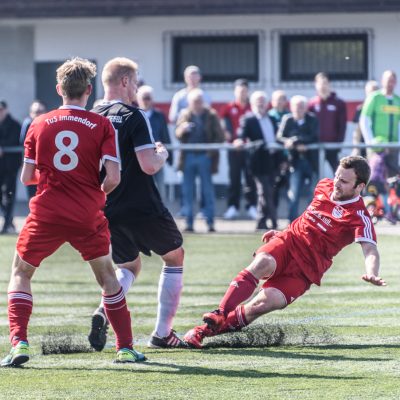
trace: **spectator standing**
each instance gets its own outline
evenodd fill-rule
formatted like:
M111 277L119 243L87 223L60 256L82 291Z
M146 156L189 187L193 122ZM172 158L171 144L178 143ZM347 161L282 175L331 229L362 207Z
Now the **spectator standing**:
M400 113L400 97L393 92L397 82L397 77L394 71L388 70L383 73L381 83L382 89L372 94L366 99L361 112L360 121L360 125L364 140L368 144L373 143L373 139L378 137L387 142L399 143L399 135ZM391 150L387 156L388 162L393 165L398 165L398 161L399 150ZM391 167L389 171L389 176L395 175L396 171Z
M247 140L251 142L262 141L261 145L254 147L250 153L250 167L256 183L258 198L258 216L257 229L267 229L267 219L271 219L272 227L275 230L277 226L277 217L276 208L274 202L274 186L275 178L279 163L279 157L282 153L274 149L267 148L270 145L276 144L276 123L268 114L268 102L266 93L262 91L257 91L252 94L250 98L252 113L247 115L242 119L239 131L239 138L234 144L239 147Z
M20 135L20 144L23 145L25 140L26 135L31 124L34 119L39 116L47 112L46 106L43 102L39 100L34 100L30 106L29 111L29 115L24 120L22 124ZM26 185L28 197L30 199L35 195L37 187L36 185Z
M319 142L324 143L334 142L335 143L342 143L345 137L347 118L346 105L344 101L337 97L336 93L331 90L330 83L327 73L320 72L315 77L315 87L317 95L309 101L309 110L315 114L319 123ZM337 169L339 162L338 157L339 149L326 150L326 158L333 172Z
M228 207L223 217L227 219L232 219L238 216L240 207L240 200L242 188L242 172L245 178L244 195L246 202L246 209L249 216L253 219L257 219L257 211L256 207L257 201L257 197L255 183L249 167L248 158L248 153L242 149L228 151L229 175L228 198ZM237 138L240 118L246 113L251 111L249 96L248 81L244 79L239 79L234 82L234 100L227 105L223 111L222 115L225 132L225 138L228 143L233 143Z
M271 98L271 104L272 108L268 112L269 116L274 119L278 128L279 128L281 122L283 117L290 112L288 105L288 100L286 94L283 90L277 90L272 93ZM274 202L276 209L278 209L281 190L287 193L289 183L289 179L288 162L282 162L279 170L275 178ZM287 153L285 150L284 154L287 159Z
M271 104L272 108L268 111L269 116L275 119L278 129L284 115L288 114L290 111L288 108L288 100L286 94L283 90L277 90L272 93L271 98Z
M8 147L19 146L19 142L21 127L20 123L13 118L9 112L7 103L3 99L0 103L0 207L4 215L4 223L0 234L15 233L15 227L13 223L13 215L15 202L17 174L22 162L22 156L20 152L9 152L3 147Z
M154 107L153 87L147 85L143 85L139 87L137 94L137 100L139 108L141 108L149 119L152 131L153 137L156 143L158 142L164 144L170 144L171 142L166 119L163 113ZM155 182L162 198L165 199L166 193L164 178L164 168L162 168L154 175L153 175ZM168 152L167 164L172 165L173 159L172 152Z
M194 65L190 65L185 68L184 73L184 80L186 87L182 89L175 93L172 99L170 108L169 113L169 121L174 124L177 122L180 112L184 109L188 107L188 99L187 97L190 91L197 88L200 88L202 79L201 72L199 67ZM203 100L206 105L211 106L211 97L207 93L203 91Z
M215 197L214 188L212 180L212 174L217 173L219 160L219 152L214 150L210 151L191 151L181 152L178 168L183 172L183 201L186 219L186 231L193 232L193 209L194 187L196 176L199 175L201 182L201 188L204 204L204 210L209 232L215 231L214 227ZM200 89L192 89L188 95L188 108L182 111L177 122L176 135L180 142L193 144L200 143L220 143L224 141L224 135L220 121L215 110L208 108L204 101L204 92Z
M290 101L290 106L291 114L284 116L277 135L279 141L281 141L289 152L290 167L289 186L289 190L288 194L289 200L289 220L293 222L299 215L298 211L300 198L303 187L307 180L312 184L316 177L318 170L318 159L316 150L307 150L305 145L318 142L318 119L312 114L307 112L307 97L297 95L292 97Z
M368 98L370 94L378 90L379 86L378 82L374 80L371 80L366 83L365 88L365 97L364 102L358 105L355 112L352 122L356 124L355 128L353 132L353 144L359 144L365 142L363 138L359 121L360 121L360 117L361 111L366 99ZM354 155L360 155L366 157L366 149L354 149L352 153Z
M188 107L188 99L187 97L189 92L194 89L200 88L202 79L201 72L199 67L194 65L190 65L185 68L183 75L184 76L185 88L182 89L175 93L172 99L168 117L170 122L175 125L182 110ZM207 93L203 91L203 101L209 106L211 106L211 97ZM204 195L205 194L201 193L201 210L200 214L204 214ZM182 208L179 215L185 215L185 210ZM183 194L181 197L181 206L183 206ZM181 190L182 194L184 190L182 182Z

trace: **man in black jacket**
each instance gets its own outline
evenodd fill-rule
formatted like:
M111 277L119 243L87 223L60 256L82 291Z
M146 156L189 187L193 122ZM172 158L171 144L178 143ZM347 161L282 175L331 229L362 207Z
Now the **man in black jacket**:
M152 132L155 142L160 142L163 144L171 144L171 141L168 129L166 118L162 112L154 107L153 87L147 85L143 85L139 87L137 94L137 101L139 106L144 112L149 119L152 130ZM166 195L166 191L164 179L164 168L161 168L153 177L162 199L165 199ZM168 155L167 162L171 166L173 162L173 154L171 150Z
M16 184L17 174L22 162L21 152L8 152L6 147L19 146L19 142L21 126L9 113L7 103L3 99L0 103L0 208L4 215L4 223L0 233L2 234L11 233L15 233L15 228L13 224L13 212L15 200Z
M318 169L318 158L316 150L307 150L305 145L318 142L318 119L312 114L307 112L307 98L298 95L291 98L290 103L290 107L291 113L284 116L278 131L277 137L278 141L282 142L288 151L291 164L289 182L289 190L288 194L289 200L289 220L292 221L299 216L298 209L302 188L307 181L312 184L316 177Z
M268 146L276 144L276 133L277 129L275 120L269 117L267 110L268 102L266 93L261 91L255 91L250 98L252 113L245 115L241 121L238 133L238 139L234 142L234 146L241 147L247 139L250 142L262 141L260 145L255 147L250 150L250 168L256 182L258 198L258 218L257 229L267 229L267 219L270 218L272 225L272 229L277 229L277 214L274 200L274 186L276 174L283 157L282 152Z

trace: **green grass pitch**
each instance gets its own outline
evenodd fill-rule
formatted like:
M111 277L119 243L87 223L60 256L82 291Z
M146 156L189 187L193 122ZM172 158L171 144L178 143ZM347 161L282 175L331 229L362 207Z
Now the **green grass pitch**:
M226 336L210 342L207 350L151 350L144 347L154 325L156 312L157 283L161 264L159 257L144 258L142 273L129 294L128 300L132 315L136 348L148 355L148 363L133 365L113 365L114 351L111 346L101 353L88 353L41 355L41 342L49 335L66 334L85 348L91 313L100 299L100 291L89 268L69 246L65 246L43 263L33 279L34 308L30 326L30 340L33 356L23 369L0 369L0 399L242 399L400 399L400 254L399 237L381 235L379 243L383 276L389 284L384 288L374 287L360 280L364 269L360 245L349 246L335 260L333 266L324 278L322 287L313 286L309 292L286 309L265 316L255 323L259 326L232 338L233 343L249 347L239 348L230 347ZM200 321L202 313L215 308L232 277L251 260L252 253L260 244L260 235L189 235L185 239L186 258L183 296L174 327L180 335ZM16 237L0 237L0 352L2 357L9 351L6 298L7 285ZM109 343L115 342L111 333Z

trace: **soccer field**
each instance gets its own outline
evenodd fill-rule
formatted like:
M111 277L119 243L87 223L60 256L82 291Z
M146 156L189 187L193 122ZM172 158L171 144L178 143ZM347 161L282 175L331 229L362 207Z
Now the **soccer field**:
M91 313L99 301L100 291L89 268L70 247L66 246L44 262L35 275L33 283L34 307L30 327L30 340L33 356L23 369L0 369L0 399L223 399L400 399L400 284L399 279L400 253L399 236L379 236L383 277L388 281L388 287L380 288L365 283L359 278L364 270L361 249L358 245L349 246L336 258L321 287L313 286L310 291L288 308L265 316L255 323L260 327L231 336L235 347L229 346L228 336L209 340L206 350L150 350L144 346L155 322L157 285L161 262L158 257L144 258L142 274L128 296L133 322L136 348L146 354L149 361L142 364L114 365L113 334L109 338L109 348L102 353L84 352L74 354L42 355L41 344L57 339L60 332L67 334L73 345L85 351ZM175 328L180 335L200 321L202 313L215 308L232 277L250 261L253 250L260 245L260 235L216 235L190 235L185 238L186 260L182 302L175 321ZM0 238L0 352L2 358L9 350L7 320L6 290L16 237L4 237Z

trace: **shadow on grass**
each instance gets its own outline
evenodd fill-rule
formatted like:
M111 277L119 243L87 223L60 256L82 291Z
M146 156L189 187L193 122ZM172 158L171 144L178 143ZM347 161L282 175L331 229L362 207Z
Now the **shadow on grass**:
M306 346L309 348L316 348L324 350L324 349L329 350L356 350L379 349L399 349L400 351L400 343L398 344L385 344L381 343L383 344L334 344L315 346Z
M372 361L391 361L391 358L361 357L353 356L355 357L349 357L341 355L331 355L315 354L299 353L298 350L294 351L287 350L285 351L278 351L274 350L270 351L266 348L262 349L255 349L251 350L237 349L228 350L230 349L216 350L210 349L204 350L209 354L214 354L218 355L225 354L252 357L252 356L259 357L263 356L270 358L300 359L308 360L335 361L371 362ZM325 346L306 346L306 348L313 349L324 349L341 350L340 346L337 347L333 346L329 347ZM348 351L349 347L348 347L341 348Z
M288 373L266 372L262 372L250 369L232 370L226 370L219 368L199 367L185 366L169 363L148 362L139 364L144 367L139 369L135 368L121 368L115 369L107 368L59 367L47 368L49 367L34 367L30 366L23 369L28 370L51 370L55 371L59 370L64 371L93 371L116 372L123 373L132 372L136 374L156 374L160 373L164 375L201 376L215 376L231 378L251 378L255 379L266 378L279 378L302 379L340 380L362 380L366 378L358 376L351 377L334 375L330 376L324 375L301 373ZM161 367L156 369L142 369L147 365L150 367Z

